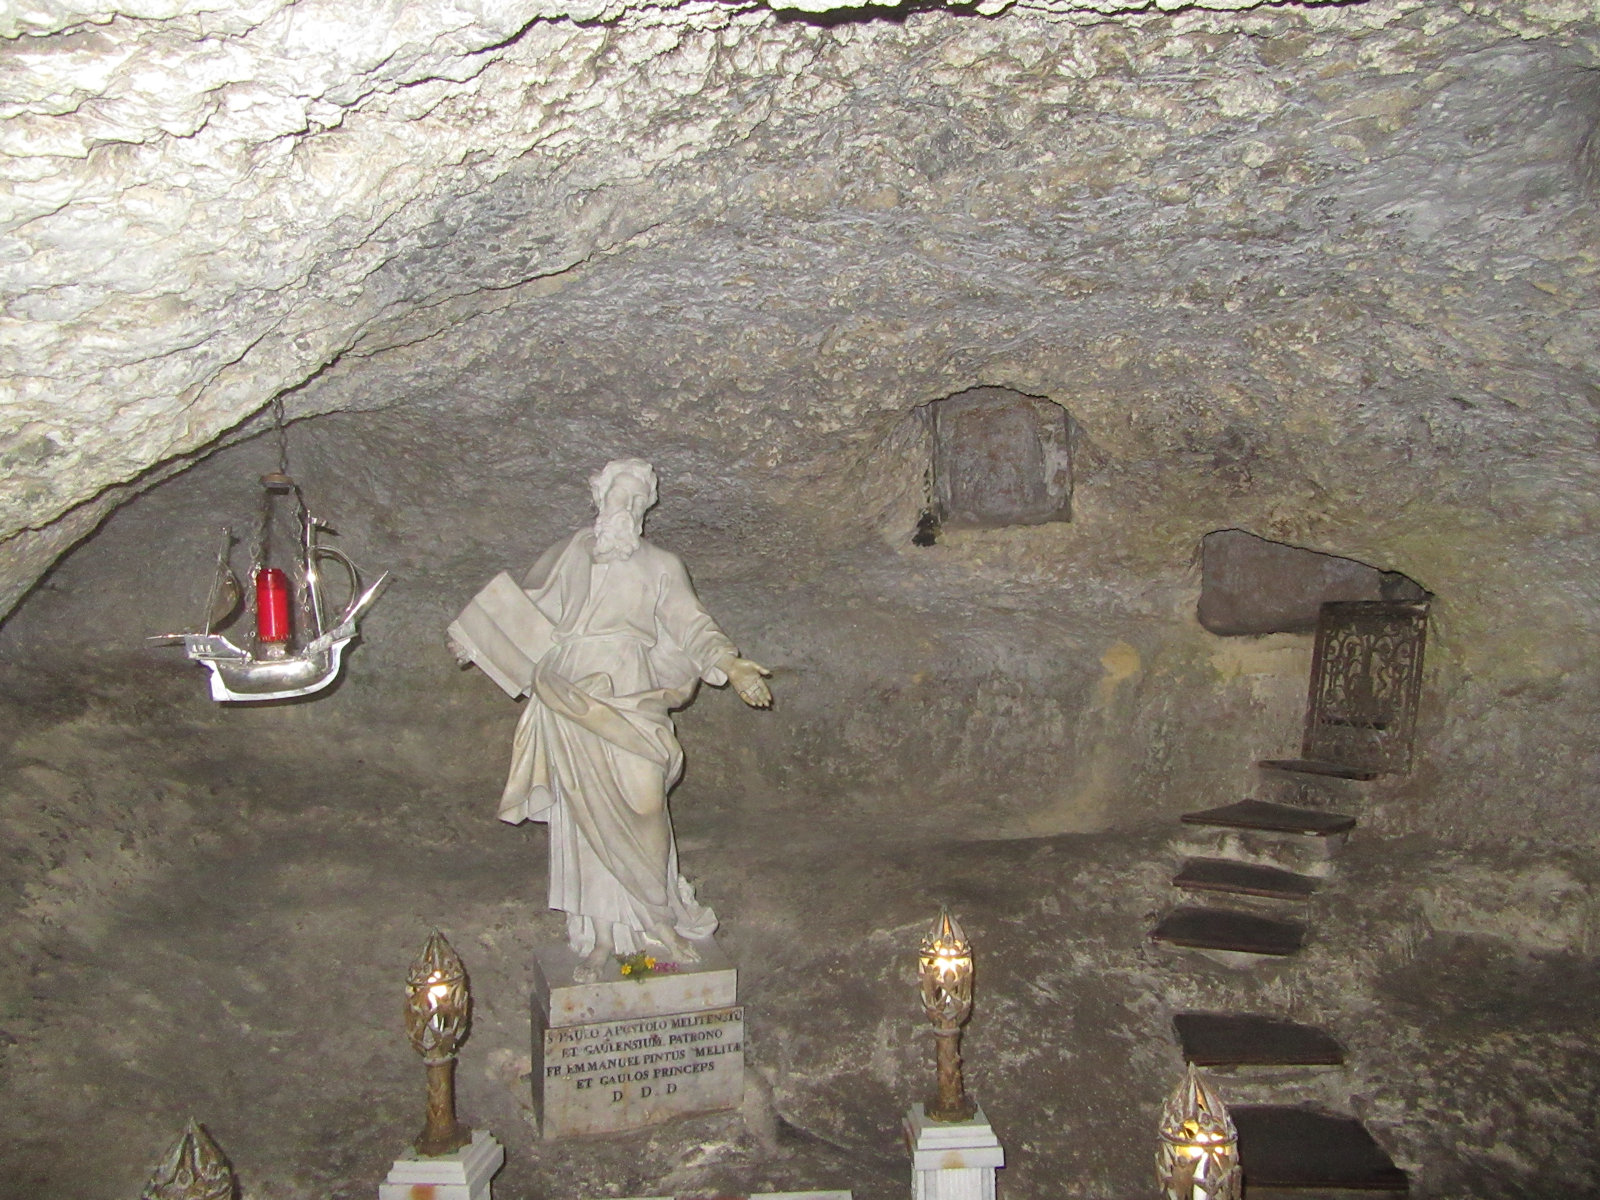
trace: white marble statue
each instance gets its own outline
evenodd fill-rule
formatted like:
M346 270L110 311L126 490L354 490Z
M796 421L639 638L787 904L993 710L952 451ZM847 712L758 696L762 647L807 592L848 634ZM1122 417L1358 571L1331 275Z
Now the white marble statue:
M753 708L771 706L765 667L743 658L701 605L680 558L642 539L643 516L658 498L655 470L641 459L611 461L589 481L598 513L595 523L548 549L517 588L506 576L496 578L450 628L451 644L461 662L475 661L510 693L530 695L515 732L511 768L498 813L505 822L546 821L550 827L550 907L566 912L569 943L581 959L576 980L593 981L611 955L642 950L641 938L660 944L677 962L699 960L690 941L710 936L718 922L680 873L665 797L682 772L683 756L668 712L689 702L700 682L728 684Z

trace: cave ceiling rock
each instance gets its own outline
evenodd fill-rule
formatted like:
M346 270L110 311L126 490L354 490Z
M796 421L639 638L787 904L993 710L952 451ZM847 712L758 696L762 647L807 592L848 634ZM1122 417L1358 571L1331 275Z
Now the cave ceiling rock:
M848 17L852 4L804 0L786 20L767 4L497 1L387 5L330 0L93 4L44 1L0 7L0 345L9 368L0 387L0 616L50 563L128 494L244 428L280 393L295 416L360 395L379 404L384 386L315 387L341 364L362 364L521 308L594 262L677 242L736 205L798 219L847 198L925 287L921 310L985 275L975 245L926 243L957 226L937 205L975 212L978 235L1034 224L1059 237L1056 195L1026 188L1031 160L992 180L961 177L960 145L919 178L898 135L866 127L861 114L894 107L904 77L970 96L987 156L1054 95L1086 117L1053 125L1073 155L1094 150L1077 178L1063 165L1050 186L1087 187L1112 223L1075 248L1084 267L1119 228L1120 188L1138 186L1146 157L1244 129L1294 103L1313 103L1352 70L1401 76L1436 67L1429 39L1467 23L1514 38L1572 40L1597 9L1577 0L1421 4L1419 0L1284 4L1244 0L1017 0L995 21L929 12L874 30L830 25L829 11ZM1260 141L1235 165L1189 163L1160 186L1213 211L1248 212L1255 198L1250 171L1276 152ZM909 310L833 326L834 347L919 343ZM1401 120L1416 98L1394 88L1348 119L1347 139ZM698 338L713 345L745 312L700 305ZM994 378L959 378L961 352L945 349L947 379L929 378L921 400ZM879 213L912 183L924 191L921 224ZM803 163L808 146L857 160L858 178ZM618 292L597 287L589 324L620 315ZM1545 338L1566 361L1588 369L1581 336ZM787 299L794 316L817 309L815 279ZM807 283L808 247L772 241ZM1039 22L1062 29L1045 73ZM1023 322L1009 336L1036 342L1043 328ZM1118 26L1147 45L1094 37ZM880 299L861 289L831 301L869 303ZM1355 60L1330 48L1359 36ZM1011 289L984 284L998 307Z

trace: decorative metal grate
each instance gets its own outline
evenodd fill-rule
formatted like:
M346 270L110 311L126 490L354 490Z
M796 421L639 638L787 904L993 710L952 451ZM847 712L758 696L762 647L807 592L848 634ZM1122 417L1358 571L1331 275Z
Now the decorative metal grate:
M1309 700L1302 750L1303 758L1382 773L1404 773L1411 763L1420 694L1428 608L1428 602L1359 601L1326 603L1321 607L1313 655Z

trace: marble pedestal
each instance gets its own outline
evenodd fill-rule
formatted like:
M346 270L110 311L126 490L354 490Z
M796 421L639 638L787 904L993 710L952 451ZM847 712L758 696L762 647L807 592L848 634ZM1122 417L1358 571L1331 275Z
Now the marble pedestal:
M486 1130L475 1130L470 1144L451 1154L428 1157L410 1151L395 1162L387 1179L379 1188L379 1200L416 1200L419 1196L432 1200L491 1200L491 1178L505 1162L505 1150Z
M564 944L536 951L533 1008L534 1105L542 1134L546 1139L635 1129L690 1114L736 1108L743 1099L743 1009L737 1002L737 970L712 939L694 943L702 961L636 980L623 977L613 961L598 982L575 984L571 975L579 959Z
M904 1121L904 1130L913 1161L913 1200L996 1200L996 1170L1004 1166L1004 1152L981 1108L968 1121L940 1122L926 1118L923 1103L912 1105Z

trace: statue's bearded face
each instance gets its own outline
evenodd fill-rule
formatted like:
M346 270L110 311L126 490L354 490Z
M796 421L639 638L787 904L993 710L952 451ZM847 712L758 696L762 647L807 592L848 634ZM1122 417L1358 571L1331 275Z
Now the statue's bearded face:
M643 515L649 500L644 486L636 480L619 475L607 490L601 502L594 526L596 561L605 562L628 558L637 550L641 541Z

